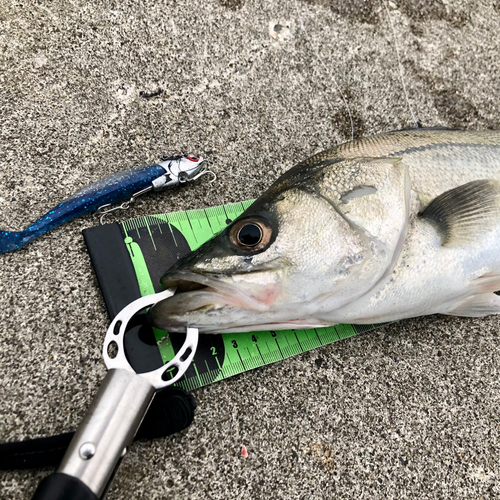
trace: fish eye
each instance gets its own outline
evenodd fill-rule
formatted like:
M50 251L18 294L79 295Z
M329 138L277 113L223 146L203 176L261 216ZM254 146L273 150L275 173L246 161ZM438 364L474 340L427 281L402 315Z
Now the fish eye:
M255 253L261 251L267 247L271 241L272 233L272 228L267 220L262 217L254 217L246 219L237 220L229 230L229 238L232 244L240 250L246 251L251 253Z
M254 223L248 223L243 226L239 231L237 236L238 240L242 245L252 247L257 245L262 239L262 232L261 227Z

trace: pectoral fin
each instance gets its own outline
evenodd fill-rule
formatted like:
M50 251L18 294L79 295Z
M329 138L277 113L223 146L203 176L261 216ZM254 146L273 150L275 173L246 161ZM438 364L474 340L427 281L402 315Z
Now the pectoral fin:
M482 317L495 314L500 314L500 297L494 293L485 293L474 296L463 302L454 309L446 312L445 314L454 316L475 317Z
M500 274L497 270L483 274L470 282L472 288L471 295L457 299L456 303L452 305L452 309L450 309L443 314L471 317L481 317L494 314L500 314L500 296L493 292L500 290Z
M428 220L435 224L442 236L442 246L453 246L471 242L477 239L482 233L493 230L500 224L500 182L495 180L478 180L463 185L448 191L435 198L420 215L424 219Z

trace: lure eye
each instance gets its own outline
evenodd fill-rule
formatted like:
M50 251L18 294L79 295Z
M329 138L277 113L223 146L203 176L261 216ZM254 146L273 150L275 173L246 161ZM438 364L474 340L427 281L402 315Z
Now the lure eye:
M239 249L247 252L254 253L261 251L268 247L273 233L272 228L268 221L261 217L253 217L251 218L243 219L236 222L229 230L229 237L232 244Z

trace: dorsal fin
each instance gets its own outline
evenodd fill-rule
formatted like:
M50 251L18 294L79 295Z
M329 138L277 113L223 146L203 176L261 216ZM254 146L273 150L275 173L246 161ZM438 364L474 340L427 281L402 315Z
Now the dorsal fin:
M420 215L423 218L433 222L437 227L442 236L442 246L452 246L472 241L485 232L493 230L500 222L500 182L495 180L477 180L447 191L434 199Z
M392 130L387 133L408 132L415 132L437 131L435 130L442 131L462 131L462 129L448 128L450 127L442 126L436 126L426 127L420 126L414 127L416 126L412 126L410 127L406 127L401 129L393 130Z

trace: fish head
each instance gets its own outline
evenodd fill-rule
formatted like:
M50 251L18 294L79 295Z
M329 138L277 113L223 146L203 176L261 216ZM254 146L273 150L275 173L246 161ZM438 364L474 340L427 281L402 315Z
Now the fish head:
M154 326L169 331L184 331L187 326L196 327L203 333L227 332L324 326L323 314L341 307L363 294L386 272L403 233L406 219L407 171L397 159L370 160L363 159L342 161L298 175L291 174L280 179L238 218L217 236L183 258L160 279L164 288L176 287L176 293L150 309L150 321Z

